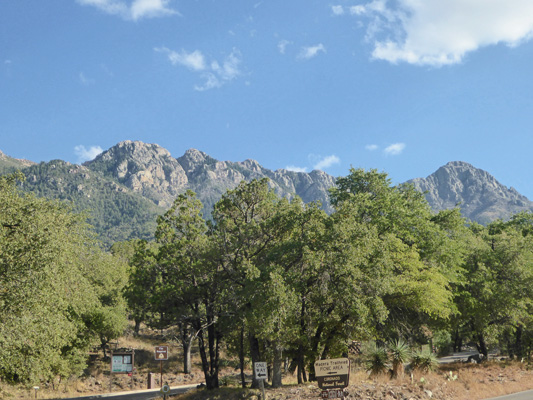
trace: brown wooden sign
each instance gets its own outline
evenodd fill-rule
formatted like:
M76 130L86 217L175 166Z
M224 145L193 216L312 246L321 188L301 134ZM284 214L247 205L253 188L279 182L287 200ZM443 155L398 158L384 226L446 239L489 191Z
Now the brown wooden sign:
M168 360L168 346L156 346L155 349L155 359L157 360L164 361Z
M349 384L350 362L348 358L341 358L337 359L321 360L315 362L315 375L317 379L319 388L324 389L341 389L347 387Z

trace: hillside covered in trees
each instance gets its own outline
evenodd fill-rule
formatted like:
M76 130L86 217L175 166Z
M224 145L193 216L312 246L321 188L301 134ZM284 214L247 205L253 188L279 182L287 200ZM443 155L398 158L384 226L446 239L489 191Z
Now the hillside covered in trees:
M213 207L228 190L235 189L241 181L268 179L268 186L277 196L292 199L297 195L304 203L319 202L320 208L331 214L334 210L329 199L329 189L335 186L335 178L322 171L296 172L283 169L273 171L263 167L255 160L246 160L242 162L219 161L198 150L188 149L182 157L175 158L165 149L155 144L149 144L138 141L123 141L100 154L94 160L78 165L59 160L37 163L15 159L0 153L0 175L19 170L27 177L21 186L25 191L71 203L76 211L88 213L90 223L102 242L109 248L115 242L136 239L153 239L156 217L170 207L178 195L191 189L202 203L202 217L210 220ZM407 181L423 194L434 212L459 207L464 217L485 225L497 219L507 220L516 213L533 211L533 203L513 189L505 187L487 172L463 162L450 162L426 178L419 178Z

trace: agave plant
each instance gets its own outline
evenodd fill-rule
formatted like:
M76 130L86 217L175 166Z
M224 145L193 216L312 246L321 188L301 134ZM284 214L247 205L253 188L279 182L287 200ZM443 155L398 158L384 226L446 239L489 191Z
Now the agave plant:
M388 344L390 356L392 363L392 368L391 377L394 378L403 376L404 372L404 364L408 362L411 356L411 352L408 346L401 338L397 340L392 342Z
M413 369L418 369L425 372L432 371L436 369L438 365L438 361L436 355L428 351L423 351L419 350L414 352L412 356L411 363Z
M387 349L381 346L378 346L374 343L372 343L365 352L366 354L366 368L370 375L378 375L386 372L389 367Z

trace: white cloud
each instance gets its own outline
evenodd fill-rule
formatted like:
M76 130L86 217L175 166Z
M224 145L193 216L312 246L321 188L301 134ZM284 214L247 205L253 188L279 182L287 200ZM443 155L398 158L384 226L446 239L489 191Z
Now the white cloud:
M163 47L161 48L155 48L154 50L158 52L166 53L170 61L174 65L182 65L192 70L197 71L202 71L206 69L205 56L198 50L188 53L183 50L180 52L173 51L167 48Z
M205 56L198 50L188 53L185 51L177 52L164 47L159 48L154 48L155 51L167 54L169 61L174 65L180 65L200 74L200 76L205 82L201 85L195 85L194 89L198 91L205 91L211 89L220 87L241 75L240 65L242 61L240 51L235 49L221 62L214 60L207 62Z
M204 77L205 81L203 85L195 85L194 88L197 91L204 91L212 89L222 87L223 83L219 78L212 73L208 73L204 75Z
M369 144L371 145L367 145L366 144L365 149L369 151L374 151L378 149L379 148L378 146L374 144Z
M366 11L366 7L362 5L357 5L349 8L349 10L350 14L355 15L360 15L365 13Z
M404 143L396 143L389 146L384 149L384 153L387 155L398 155L402 153L406 146Z
M291 165L290 166L286 166L285 169L289 171L298 172L307 172L307 168L305 167L299 167Z
M86 161L92 160L98 155L103 152L102 148L99 146L92 146L88 149L84 148L86 147L82 145L78 145L74 147L74 152L78 159L78 163L82 163Z
M420 65L442 66L461 62L467 54L480 48L501 43L511 46L516 46L533 37L533 2L529 0L449 0L393 0L388 3L384 0L375 0L364 5L350 7L350 14L369 16L370 20L367 29L367 39L374 43L373 57L394 63L403 62Z
M95 84L96 81L93 79L87 77L84 73L85 72L80 72L79 74L79 78L81 83L86 86L89 86Z
M287 46L292 43L292 42L285 40L281 40L278 44L278 49L281 54L285 54Z
M325 46L321 43L315 46L303 47L300 52L298 56L298 58L305 59L310 59L316 56L321 52L326 52L326 50Z
M122 17L123 19L136 21L145 18L150 18L167 16L172 15L180 15L179 12L169 7L170 0L135 0L128 2L120 0L77 0L78 4L93 6L108 14Z
M234 49L230 54L223 62L222 67L216 60L211 63L211 69L224 81L228 81L232 80L240 74L239 65L241 62L241 55L238 50Z
M344 13L344 9L342 5L333 5L335 6L331 6L332 11L334 15L343 15Z
M174 10L167 7L169 0L135 0L132 4L130 8L131 14L133 20L137 20L143 18L149 18L165 16L178 14L178 12Z
M12 60L6 59L4 62L5 66L6 65L12 64Z
M340 158L334 155L330 155L323 158L319 161L313 166L313 169L320 170L322 170L332 166L332 165L339 164L340 162Z

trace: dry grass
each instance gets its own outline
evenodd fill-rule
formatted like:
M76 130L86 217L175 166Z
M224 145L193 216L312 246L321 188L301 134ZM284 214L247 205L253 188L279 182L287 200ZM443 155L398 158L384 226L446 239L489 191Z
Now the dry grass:
M350 399L371 400L426 399L431 391L431 399L478 400L526 390L533 389L533 370L529 369L527 364L505 361L507 362L490 362L479 365L462 363L442 365L438 371L426 374L416 373L392 380L386 375L370 378L367 373L355 364L350 378L351 384L348 390ZM129 335L120 339L119 348L135 348L135 364L138 372L132 378L125 375L109 374L109 363L102 361L102 354L94 360L81 378L41 385L37 394L39 399L51 399L108 393L136 389L146 389L148 372L155 373L156 387L160 386L159 371L159 362L154 359L154 346L165 344L169 346L170 357L163 365L163 382L173 386L203 382L203 376L198 354L193 352L193 374L183 374L182 353L180 346L169 336L163 336L159 333L145 328L139 338ZM221 372L221 383L228 386L215 391L195 390L178 398L182 400L253 400L259 398L259 391L239 388L240 378L235 362L224 360ZM314 382L298 386L296 376L290 374L283 377L284 387L278 389L266 388L268 400L296 400L319 399L321 391ZM26 399L35 398L35 391L30 387L4 385L0 383L0 399Z
M386 375L369 378L368 374L361 370L352 371L350 380L352 384L348 387L349 399L372 400L426 399L449 400L480 400L516 392L533 389L533 371L529 371L526 364L505 362L507 363L490 362L482 365L477 365L462 363L444 365L437 371L424 374L420 373L406 374L403 378L391 379ZM289 376L284 379L285 387L278 389L267 388L267 399L272 400L315 400L319 398L321 390L313 383L298 385L294 384L295 376ZM257 390L223 389L216 391L197 390L177 398L180 400L235 400L242 399L259 400L259 394Z

